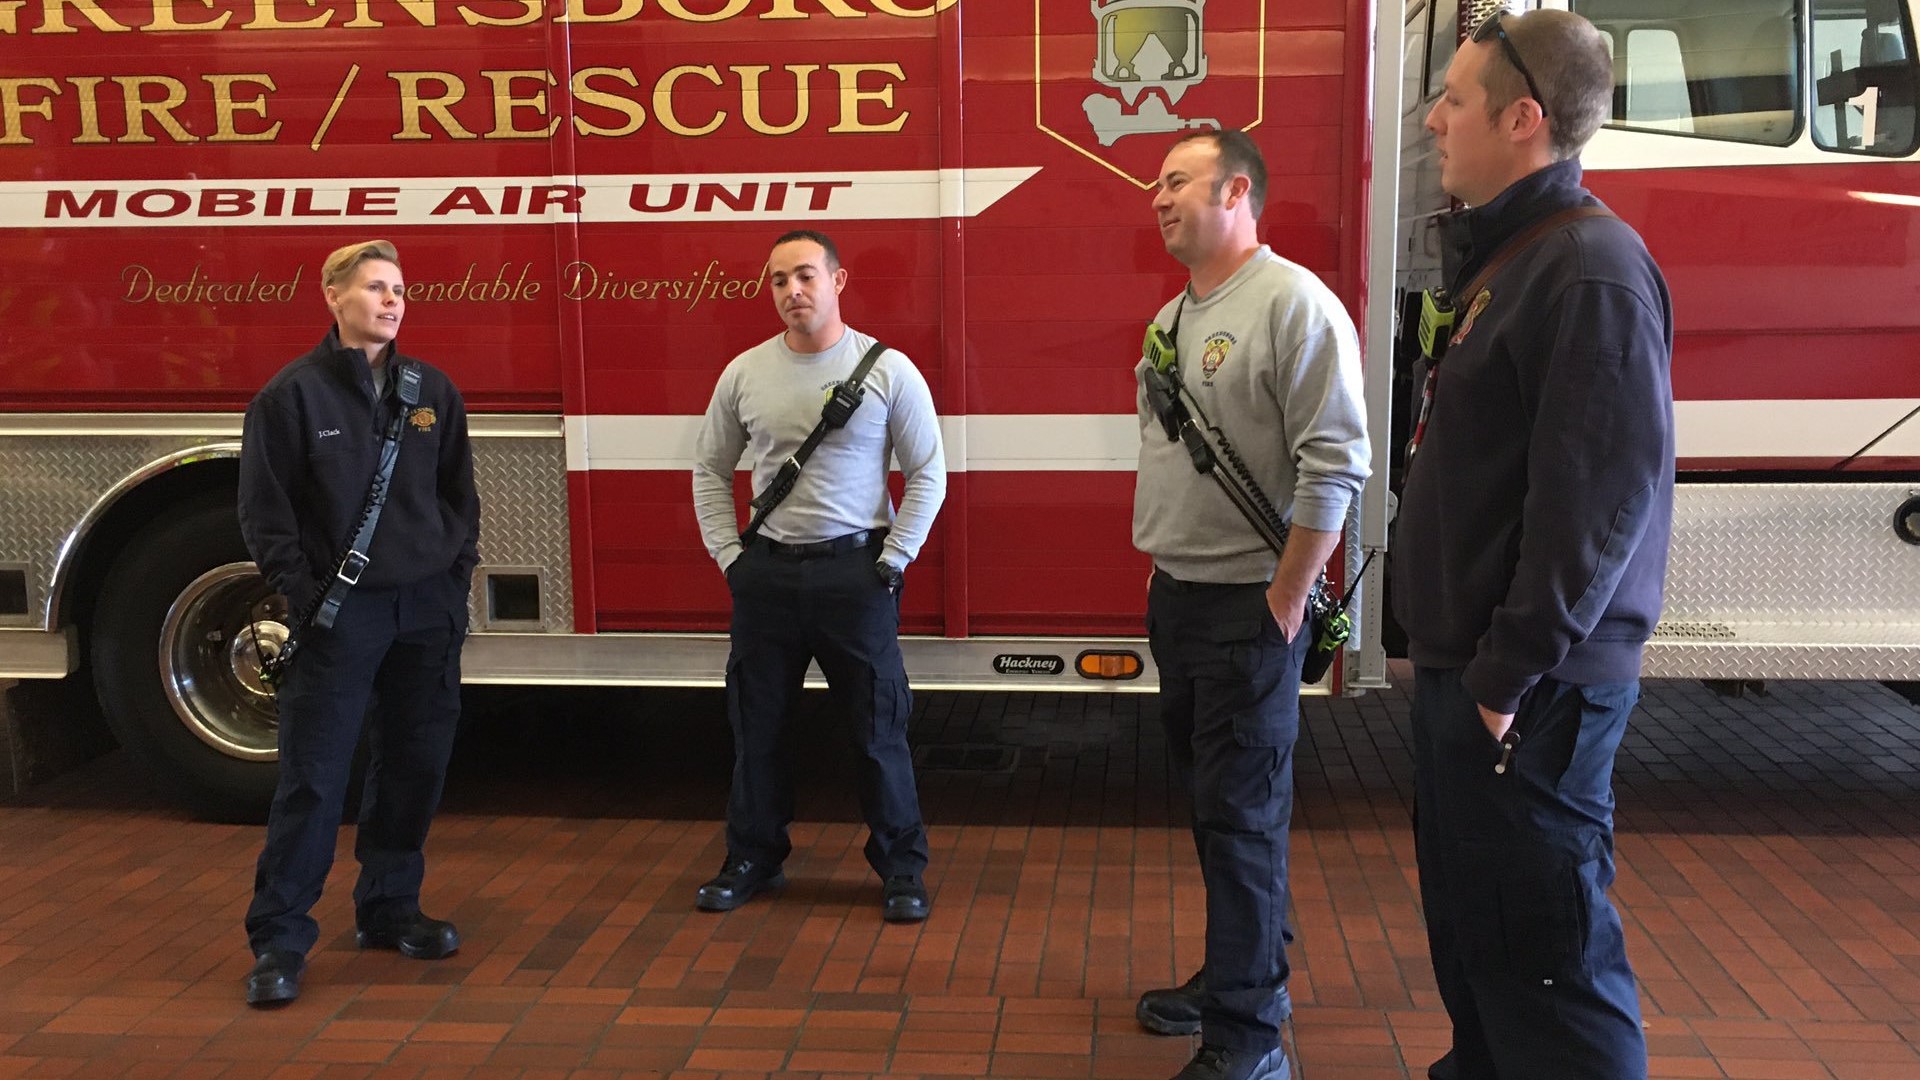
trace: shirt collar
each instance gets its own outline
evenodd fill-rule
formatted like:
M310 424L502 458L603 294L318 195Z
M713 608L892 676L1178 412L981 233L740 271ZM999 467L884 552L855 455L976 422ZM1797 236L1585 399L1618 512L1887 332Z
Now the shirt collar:
M322 348L340 374L350 382L361 387L370 399L378 399L370 368L363 350L345 346L339 338L337 325L328 329ZM402 359L397 349L397 342L390 342L386 347L386 361L389 387L394 385L394 375Z
M1592 197L1582 185L1583 169L1577 157L1551 164L1520 179L1485 204L1456 214L1442 221L1447 281L1459 286L1505 242L1534 223L1561 211L1588 202Z

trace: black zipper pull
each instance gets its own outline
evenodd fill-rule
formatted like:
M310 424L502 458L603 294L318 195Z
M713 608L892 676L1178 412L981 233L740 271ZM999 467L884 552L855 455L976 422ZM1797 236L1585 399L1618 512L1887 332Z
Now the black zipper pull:
M1493 769L1496 775L1505 775L1511 767L1513 756L1520 741L1520 737L1517 731L1511 728L1500 740L1501 754Z

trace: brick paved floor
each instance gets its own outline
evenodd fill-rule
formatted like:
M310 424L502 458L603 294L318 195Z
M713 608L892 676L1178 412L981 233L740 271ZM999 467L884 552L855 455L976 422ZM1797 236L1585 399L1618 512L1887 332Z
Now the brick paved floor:
M810 699L797 845L786 893L721 917L690 911L691 891L718 866L729 749L716 697L701 693L478 693L430 854L428 910L459 920L467 946L440 964L353 949L348 832L302 999L281 1012L249 1012L238 1000L248 960L240 927L259 830L190 822L118 754L0 808L0 1076L449 1080L626 1076L710 1080L869 1076L1164 1079L1186 1059L1186 1041L1143 1035L1131 1017L1136 993L1185 975L1199 960L1202 899L1183 810L1170 786L1149 698L923 694L913 724L934 851L935 916L921 927L883 925L865 863L849 772L832 745L827 701ZM1651 683L1620 761L1620 901L1644 992L1655 1078L1915 1080L1920 1063L1920 711L1877 685L1774 685L1772 697L1725 700L1692 683ZM1418 1079L1448 1039L1425 956L1408 819L1411 779L1405 697L1393 692L1309 705L1299 755L1295 845L1297 1060L1308 1080Z

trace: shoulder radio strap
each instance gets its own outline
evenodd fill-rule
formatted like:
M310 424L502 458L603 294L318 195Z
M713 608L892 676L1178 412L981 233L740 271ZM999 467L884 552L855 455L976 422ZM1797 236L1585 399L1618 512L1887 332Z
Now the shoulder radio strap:
M864 354L849 378L834 388L822 410L821 418L803 443L781 466L775 477L751 502L755 512L740 538L743 544L750 543L758 534L766 518L791 492L804 465L827 434L844 426L864 399L864 381L879 358L888 347L876 340Z
M398 373L399 383L397 389L400 405L389 425L377 468L366 497L359 527L339 560L333 577L323 597L311 617L311 623L324 628L331 627L347 594L358 582L370 560L369 554L374 533L379 522L397 460L400 442L409 418L419 400L421 374L417 365L407 364Z
M1149 362L1143 373L1150 407L1161 420L1170 441L1183 442L1198 475L1211 477L1229 501L1279 559L1291 535L1288 526L1224 431L1210 419L1198 398L1185 383L1180 369L1177 336L1185 298L1184 291L1163 345L1156 336L1158 327L1150 328L1147 350ZM1302 683L1313 683L1323 678L1351 634L1352 623L1347 611L1365 564L1344 596L1336 595L1323 568L1310 588L1308 623L1302 630L1311 634L1310 644L1303 656ZM1156 345L1171 351L1170 355L1158 352Z
M1538 222L1514 236L1500 246L1462 292L1455 294L1455 304L1471 304L1475 296L1513 259L1538 241L1562 226L1580 220L1596 217L1610 217L1615 216L1605 206L1577 206L1560 211Z
M388 425L378 464L369 486L358 525L343 554L336 562L335 572L322 593L309 599L306 609L290 613L285 641L275 650L262 650L261 669L263 684L276 691L299 648L302 637L311 626L331 628L350 589L357 584L370 559L368 554L397 462L401 438L420 397L421 372L418 366L410 363L399 368L396 392L400 405ZM253 630L258 648L261 636L257 624Z
M1580 206L1563 210L1544 219L1515 235L1499 247L1461 293L1455 294L1451 301L1452 311L1447 315L1446 328L1434 345L1422 383L1421 396L1412 431L1404 451L1403 466L1411 464L1425 436L1438 383L1436 378L1446 351L1438 347L1446 344L1444 333L1451 333L1452 320L1464 302L1470 311L1476 297L1511 260L1551 233L1568 224L1589 218L1614 216L1605 206Z

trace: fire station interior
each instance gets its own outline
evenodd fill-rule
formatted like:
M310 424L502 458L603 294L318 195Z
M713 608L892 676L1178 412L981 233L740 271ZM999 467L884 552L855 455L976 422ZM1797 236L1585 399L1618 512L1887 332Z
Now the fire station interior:
M723 914L696 910L695 892L724 860L733 748L726 696L718 688L466 685L461 730L429 846L423 909L459 924L461 951L430 964L356 942L351 801L300 1002L274 1013L247 1010L239 995L250 962L241 926L262 837L256 820L201 812L147 762L114 744L86 678L0 683L0 1076L215 1080L1163 1080L1193 1057L1196 1039L1147 1032L1135 1012L1140 995L1190 977L1203 962L1208 902L1194 845L1193 810L1150 693L920 690L907 723L929 844L930 918L911 925L883 921L842 708L825 690L805 694L790 741L797 818L784 889ZM1648 677L1613 768L1618 875L1608 895L1620 913L1648 1044L1647 1080L1917 1080L1920 1059L1920 670L1902 677L1754 681ZM1382 689L1304 699L1292 766L1288 1046L1295 1080L1416 1080L1447 1051L1453 1036L1430 962L1413 836L1412 667L1397 658ZM1616 62L1615 125L1662 137L1894 160L1917 154L1914 0L1558 0L1605 30ZM1454 0L1406 0L1425 12L1406 56L1404 221L1448 207L1419 126L1456 37ZM485 588L492 630L542 631L542 591L567 589L551 566L505 566ZM1396 256L1403 287L1431 284L1438 251L1416 227ZM29 608L28 570L0 565L0 622ZM1920 549L1920 475L1900 476L1904 493L1902 554ZM192 547L203 503L182 500L170 542Z

